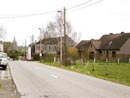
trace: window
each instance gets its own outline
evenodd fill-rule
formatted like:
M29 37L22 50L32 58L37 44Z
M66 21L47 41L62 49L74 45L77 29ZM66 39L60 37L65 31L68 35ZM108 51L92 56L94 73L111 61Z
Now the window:
M91 47L92 49L92 45L91 43Z
M55 44L54 49L55 51L57 48Z
M112 56L113 58L116 57L116 52L114 51L112 51Z
M112 42L111 40L109 43L109 47L112 43Z
M99 53L102 54L102 51L100 49Z
M108 59L109 55L109 52L107 50L106 52L106 56Z
M50 52L51 49L51 46L48 46Z

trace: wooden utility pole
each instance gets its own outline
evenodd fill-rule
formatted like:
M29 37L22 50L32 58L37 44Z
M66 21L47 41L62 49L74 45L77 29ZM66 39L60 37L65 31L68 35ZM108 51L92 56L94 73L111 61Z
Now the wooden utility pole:
M60 47L60 64L62 64L62 29L63 25L62 20L63 22L62 17L62 11L59 11L57 12L61 14L60 19L60 23L59 21L60 27L60 45L59 43Z
M25 41L25 56L24 60L27 60L27 56L26 49L26 38Z
M66 39L66 10L64 6L64 64L66 65L67 54L67 50Z

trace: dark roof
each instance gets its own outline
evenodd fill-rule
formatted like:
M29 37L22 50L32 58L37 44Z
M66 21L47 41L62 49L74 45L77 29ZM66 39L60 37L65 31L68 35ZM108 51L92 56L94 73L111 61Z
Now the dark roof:
M60 40L60 37L53 37L49 38L43 38L41 41L41 43L43 43L45 45L51 45L58 44ZM66 42L67 40L71 43L72 41L74 45L75 43L67 34L66 36ZM36 44L39 44L40 42L39 40ZM64 41L64 37L62 37L63 42Z
M58 44L59 37L55 37L53 38L44 38L42 41L43 44L47 45L50 44L48 45Z
M82 49L83 51L83 48L88 48L92 42L93 46L94 44L95 49L106 50L119 50L125 43L130 37L130 33L126 33L114 34L110 33L112 34L104 35L98 40L84 40L79 43L76 47L81 50Z
M122 46L130 37L130 33L123 33L121 34L115 34L103 35L100 39L101 43L102 41L100 48L101 49L107 50L105 49L114 50L119 50Z
M88 48L91 43L91 41L89 40L83 40L75 47L78 48L80 50L85 49L83 48Z
M101 41L99 40L92 40L92 44L94 45L95 49L100 49Z

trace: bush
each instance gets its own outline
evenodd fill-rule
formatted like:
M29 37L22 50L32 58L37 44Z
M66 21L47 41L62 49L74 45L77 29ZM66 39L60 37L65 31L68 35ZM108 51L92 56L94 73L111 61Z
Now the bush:
M11 50L7 52L8 56L14 60L18 60L19 56L23 56L23 53L19 51L15 50Z
M39 60L40 58L38 53L34 53L33 56L33 60Z
M48 62L53 62L54 61L54 57L56 57L56 55L52 54L46 54L48 53L44 54L43 58L41 59Z

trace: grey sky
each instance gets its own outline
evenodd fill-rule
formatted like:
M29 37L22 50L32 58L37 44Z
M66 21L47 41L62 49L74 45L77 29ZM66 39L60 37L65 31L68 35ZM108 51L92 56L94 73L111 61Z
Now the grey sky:
M77 9L69 10L67 12L67 20L70 21L75 31L80 32L82 36L81 35L81 40L84 39L97 39L103 35L103 34L114 33L119 33L123 31L126 32L130 32L130 0L103 0L103 1L99 3L89 7L83 8L81 8L88 5L81 6L80 8L82 9L75 8ZM0 18L5 17L19 16L24 15L40 13L46 12L50 11L63 9L63 7L69 8L87 1L88 0L0 0ZM7 32L7 35L4 40L11 41L12 41L14 36L15 36L18 43L18 44L23 45L26 37L28 44L30 41L30 36L33 34L35 37L35 39L38 39L39 33L38 27L39 28L43 26L45 27L49 21L53 20L57 13L53 13L51 14L41 15L32 17L20 18L16 18L0 19L0 25L2 25L6 28ZM96 2L101 0L93 0L92 2L87 5Z

